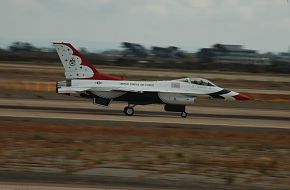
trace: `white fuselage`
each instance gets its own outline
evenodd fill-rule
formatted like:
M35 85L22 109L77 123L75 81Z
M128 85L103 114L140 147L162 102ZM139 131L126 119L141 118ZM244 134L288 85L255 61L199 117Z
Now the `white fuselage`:
M100 72L81 55L70 43L58 42L53 43L59 56L65 71L66 81L57 82L56 87L56 91L57 93L70 95L71 94L79 95L80 97L92 99L94 104L108 106L113 100L127 102L128 106L124 108L124 113L129 116L134 115L134 106L138 105L157 104L165 104L163 110L173 112L180 112L183 119L187 116L185 105L193 104L197 97L208 97L220 99L239 100L249 100L249 97L239 93L218 87L208 80L201 78L186 78L174 80L158 81L125 81L122 77L114 76Z
M75 79L70 81L70 86L67 85L60 88L58 93L73 93L88 90L94 94L100 97L108 99L114 99L119 97L129 92L137 93L141 93L156 92L158 96L163 103L169 104L173 104L184 105L193 104L196 97L210 97L210 94L218 92L224 90L218 86L212 85L200 85L191 83L190 80L186 81L182 80L158 81L136 81L114 80L93 80ZM232 97L238 93L231 91L228 93L223 95L224 99L232 99Z

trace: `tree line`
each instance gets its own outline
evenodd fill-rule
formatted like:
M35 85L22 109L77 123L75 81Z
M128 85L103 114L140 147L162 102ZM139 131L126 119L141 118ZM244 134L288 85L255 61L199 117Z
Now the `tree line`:
M192 53L186 52L175 46L164 47L154 46L150 48L146 48L142 45L137 43L123 42L120 50L109 50L102 52L91 52L84 48L79 48L79 52L80 50L90 62L96 65L121 66L132 67L157 68L180 69L210 71L223 71L246 72L253 72L258 73L262 72L283 73L290 73L290 61L285 61L277 58L277 56L272 56L270 65L247 64L231 63L221 63L206 61L200 58L198 53ZM5 61L33 62L37 62L37 64L59 64L59 59L57 54L53 48L39 48L28 42L14 42L5 49L0 49L0 63Z

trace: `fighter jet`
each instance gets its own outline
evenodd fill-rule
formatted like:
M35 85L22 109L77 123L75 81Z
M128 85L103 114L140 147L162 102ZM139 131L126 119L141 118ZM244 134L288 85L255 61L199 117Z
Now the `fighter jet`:
M226 89L219 87L207 79L199 78L185 78L173 80L153 81L135 81L125 80L120 77L107 74L100 72L91 64L69 43L53 43L64 67L66 80L57 82L56 85L56 92L60 94L72 95L76 95L80 97L92 99L94 104L98 104L104 106L109 106L114 101L119 101L126 102L127 106L123 110L126 116L130 116L134 115L134 107L137 105L160 104L164 104L164 110L168 112L179 112L182 118L187 118L186 105L193 105L197 97L205 97L229 100L250 100L248 96Z

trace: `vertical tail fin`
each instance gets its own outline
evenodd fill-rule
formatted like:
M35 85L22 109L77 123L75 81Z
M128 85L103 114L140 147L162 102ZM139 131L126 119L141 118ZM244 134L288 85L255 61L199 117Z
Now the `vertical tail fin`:
M87 61L70 43L53 43L54 47L55 47L58 54L65 70L65 77L68 79L86 79L105 80L122 80L122 78L105 74L97 71L94 66Z

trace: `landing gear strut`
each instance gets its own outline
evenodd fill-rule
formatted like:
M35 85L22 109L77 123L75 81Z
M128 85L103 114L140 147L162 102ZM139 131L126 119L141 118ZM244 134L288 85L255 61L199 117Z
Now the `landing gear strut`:
M125 107L123 111L124 111L125 115L129 116L133 116L134 114L134 109L135 105L131 106L128 104L129 105Z
M167 104L164 106L164 110L168 112L177 112L181 113L181 117L184 118L188 117L187 116L187 112L185 110L185 105L175 105Z
M181 112L181 116L182 118L186 118L187 116L187 112L183 111L185 112Z

